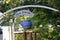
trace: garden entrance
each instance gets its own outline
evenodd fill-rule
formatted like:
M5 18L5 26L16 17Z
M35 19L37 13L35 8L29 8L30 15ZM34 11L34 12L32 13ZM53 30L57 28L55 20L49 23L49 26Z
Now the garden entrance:
M9 24L11 26L11 40L37 40L37 36L35 36L39 34L39 32L35 32L35 30L32 29L32 25L33 25L32 20L31 18L33 18L35 16L34 13L28 9L25 9L25 8L44 8L45 9L53 10L53 11L59 12L59 10L52 8L51 7L43 6L42 5L26 5L26 6L20 6L20 7L16 7L16 8L11 9L5 12L5 11L3 17L8 18L6 15L8 14L13 17L11 19L9 19L9 22L10 24ZM4 19L3 20L2 19L0 24L5 21ZM40 27L42 27L42 25L39 24ZM21 37L23 38L24 35L24 39L21 39ZM23 35L23 36L19 37L20 35ZM15 11L15 10L18 10L18 11ZM18 9L20 9L19 11ZM44 28L42 30L44 30ZM39 36L42 35L41 34ZM17 34L19 34L17 35ZM13 11L13 12L12 12ZM13 16L12 15L13 15ZM19 19L20 18L20 19ZM17 19L18 19L18 20ZM30 20L31 19L31 20ZM36 21L35 21L36 22ZM35 27L36 28L36 27ZM32 30L31 29L32 29ZM42 32L43 33L43 32ZM18 37L18 38L17 38Z

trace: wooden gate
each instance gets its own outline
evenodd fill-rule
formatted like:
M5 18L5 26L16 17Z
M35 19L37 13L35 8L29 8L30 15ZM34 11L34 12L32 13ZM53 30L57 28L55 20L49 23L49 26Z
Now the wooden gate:
M36 32L33 32L33 31L26 31L26 32L24 32L22 31L22 32L14 32L14 33L16 35L16 34L21 34L19 36L23 34L23 39L21 39L21 40L36 40ZM14 40L17 40L17 39L14 39ZM15 37L17 37L15 36ZM20 39L19 39L20 40Z

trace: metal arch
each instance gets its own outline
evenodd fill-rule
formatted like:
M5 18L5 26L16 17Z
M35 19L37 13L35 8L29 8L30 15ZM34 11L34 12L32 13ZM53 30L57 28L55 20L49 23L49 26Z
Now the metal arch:
M5 12L4 13L4 14L8 14L7 13L15 10L18 9L26 8L31 7L36 7L43 8L51 10L58 12L60 11L58 10L50 7L39 5L24 5L26 6L22 6L16 7Z
M40 5L24 5L26 6L22 6L16 7L12 9L8 10L5 12L4 13L4 17L6 13L7 15L7 13L15 10L18 9L26 8L31 7L35 7L44 8L49 9L54 11L59 12L59 10L49 7ZM0 24L4 21L4 20L0 22Z

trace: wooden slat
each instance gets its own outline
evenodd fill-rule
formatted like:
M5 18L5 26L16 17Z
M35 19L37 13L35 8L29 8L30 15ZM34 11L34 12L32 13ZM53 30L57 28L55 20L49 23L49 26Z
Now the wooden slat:
M25 32L23 31L15 31L14 34L23 34ZM33 31L26 31L27 33L32 32L33 34Z
M34 32L34 40L36 40L36 32Z
M32 36L32 32L29 32L29 40L33 40Z
M27 33L26 32L22 33L24 34L24 40L27 40Z

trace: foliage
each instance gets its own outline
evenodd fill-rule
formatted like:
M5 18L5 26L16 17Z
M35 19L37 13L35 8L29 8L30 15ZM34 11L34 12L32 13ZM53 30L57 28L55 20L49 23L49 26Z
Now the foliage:
M59 32L60 28L56 26L59 25L60 25L60 13L59 13L49 10L41 8L23 8L27 10L29 10L34 13L34 17L30 19L31 18L28 18L32 21L33 25L31 29L31 30L35 30L33 31L38 32L37 35L37 40L59 40L60 38L60 30ZM58 9L60 10L60 0L6 0L5 4L0 4L0 10L1 12L5 12L10 9L20 6L25 5L34 5L32 4L39 5L43 5L47 6ZM20 10L23 10L24 9L19 9L19 10L16 10L9 13L5 15L5 17L1 20L5 20L4 21L1 25L6 25L4 26L9 25L12 24L8 21L11 19L14 19L14 16L12 15L16 14L14 13ZM20 17L16 20L18 21L14 24L16 24L15 27L17 27L20 21L24 19L22 19L20 20L21 17ZM23 40L23 36L22 39L20 39L19 34L15 37L17 37L16 40ZM49 29L48 25L51 24L54 26L51 28ZM41 24L44 26L39 28L40 23ZM20 36L22 36L21 34ZM52 29L53 28L53 31ZM16 30L17 30L17 29L16 28Z

